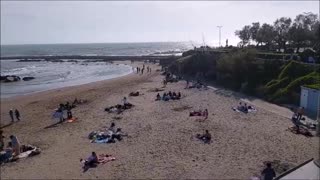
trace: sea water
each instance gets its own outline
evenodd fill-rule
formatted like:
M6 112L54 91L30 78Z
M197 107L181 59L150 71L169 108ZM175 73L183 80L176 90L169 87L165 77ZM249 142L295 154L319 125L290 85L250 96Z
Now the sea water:
M78 62L50 62L46 61L32 62L21 62L18 60L1 60L1 75L16 75L22 77L26 77L31 76L36 78L27 82L22 80L17 82L1 83L1 98L5 98L20 95L64 87L84 84L97 81L109 79L126 75L132 73L132 68L130 65L118 64L120 65L103 62L92 62L84 60L75 60ZM96 56L103 55L113 56L138 55L178 55L192 47L190 43L107 43L103 44L62 44L40 45L1 45L1 57L10 56L12 57L17 56L66 55Z

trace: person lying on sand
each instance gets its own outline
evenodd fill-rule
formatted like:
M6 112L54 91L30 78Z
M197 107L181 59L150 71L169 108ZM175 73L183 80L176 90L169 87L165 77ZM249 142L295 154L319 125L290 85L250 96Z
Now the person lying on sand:
M200 111L191 111L189 115L190 116L203 116L203 114L202 110L198 110Z
M250 112L254 112L257 110L253 107L255 106L249 105L245 104L247 103L242 104L242 102L239 102L239 105L236 107L232 107L232 108L234 111L246 113Z
M114 161L116 158L111 155L105 154L100 154L98 160L99 163L103 164L110 161Z
M205 143L210 143L211 141L211 135L208 130L205 130L205 133L203 135L199 134L196 135L196 137L200 140L201 140Z
M133 92L129 93L129 96L139 96L139 92L137 91L138 92Z
M84 164L83 167L84 170L86 170L93 167L96 167L98 163L98 158L95 152L92 152L92 153L86 160L80 159L80 162Z

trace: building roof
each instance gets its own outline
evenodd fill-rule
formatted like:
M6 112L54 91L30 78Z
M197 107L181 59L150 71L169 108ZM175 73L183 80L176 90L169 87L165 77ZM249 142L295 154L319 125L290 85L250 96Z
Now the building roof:
M309 160L288 171L282 174L275 179L278 180L295 180L293 179L299 180L304 179L311 180L315 179L316 180L320 179L320 169L319 164L318 164L312 159Z
M303 86L300 87L302 88L313 90L316 90L320 92L320 85L305 85Z

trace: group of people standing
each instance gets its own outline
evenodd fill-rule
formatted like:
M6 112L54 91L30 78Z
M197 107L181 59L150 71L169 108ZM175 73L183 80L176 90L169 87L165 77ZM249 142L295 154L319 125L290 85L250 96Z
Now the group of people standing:
M138 67L136 68L137 72L137 74L141 74L139 73L143 74L144 72L145 66L144 63L142 68ZM147 68L147 73L151 73L151 69L148 65Z
M20 121L20 111L19 113L18 109L14 109L16 110L14 112L13 109L10 109L9 113L11 120L11 122L14 122L14 115L16 117L17 121Z

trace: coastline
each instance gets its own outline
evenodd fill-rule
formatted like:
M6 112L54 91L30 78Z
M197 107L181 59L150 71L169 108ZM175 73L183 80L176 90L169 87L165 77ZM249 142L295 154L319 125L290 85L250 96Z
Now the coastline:
M34 94L35 94L48 91L57 90L62 90L69 87L70 88L83 85L88 85L92 83L114 79L125 76L129 75L135 72L132 71L128 73L127 74L114 77L102 80L98 80L90 82L83 82L78 84L72 85L66 85L63 87L50 88L45 90L40 90L33 92L11 96L5 97L0 97L1 101L4 100L16 97L27 96ZM131 67L131 70L133 66L135 66L136 65L130 63L130 61L113 61L117 64L121 64L126 65Z
M22 120L3 129L6 137L12 134L17 135L22 144L31 144L39 146L43 151L40 155L1 167L1 179L53 179L60 178L65 179L74 178L79 179L100 178L122 179L133 178L137 179L154 178L204 178L248 178L261 170L263 161L276 160L297 164L311 157L317 158L317 150L319 146L317 138L307 138L285 130L293 124L288 120L274 113L258 108L258 113L243 115L232 111L230 107L238 104L239 97L226 97L211 90L201 91L194 89L184 90L185 82L169 83L165 89L173 91L181 91L184 98L178 101L160 102L154 101L156 93L147 91L153 88L158 88L162 87L160 72L155 71L161 67L151 64L145 64L153 67L150 75L138 75L134 73L117 78L81 85L50 90L29 95L9 98L1 101L1 124L5 125L9 120L8 109L17 108L21 111ZM54 122L51 118L52 113L59 103L72 102L75 97L88 100L88 104L81 105L73 110L73 115L79 118L78 122L65 124L49 129L42 129ZM131 137L113 144L91 144L87 138L88 134L105 126L109 126L112 121ZM93 151L115 155L116 159L82 174L79 159L86 157ZM106 106L118 104L122 98L132 91L139 91L145 95L134 97L129 97L128 101L136 106L120 115L120 121L112 118L117 116L103 111ZM209 118L204 122L198 122L193 118L187 117L190 109L209 108ZM213 143L206 145L192 138L197 133L202 133L207 128L213 135ZM175 111L171 109L189 106L193 108L183 111Z

